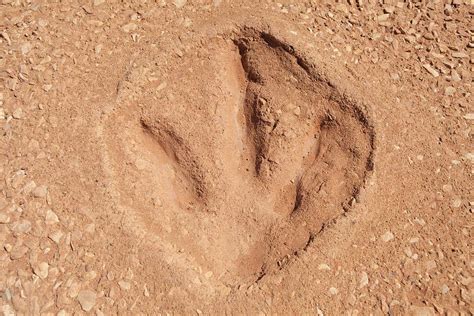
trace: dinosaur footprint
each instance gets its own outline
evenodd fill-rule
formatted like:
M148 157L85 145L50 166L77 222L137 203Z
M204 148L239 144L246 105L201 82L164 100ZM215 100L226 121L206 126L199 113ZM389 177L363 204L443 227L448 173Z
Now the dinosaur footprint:
M137 228L159 237L163 245L185 255L195 268L212 272L217 278L236 281L259 278L263 274L281 266L287 256L304 249L328 223L348 209L372 169L373 133L362 111L340 95L336 89L315 74L311 66L288 45L269 34L246 27L239 34L213 38L196 50L195 54L169 73L166 90L159 89L159 83L147 83L137 101L123 103L108 120L107 131L111 165L118 183L120 199L134 213L129 215L137 219Z

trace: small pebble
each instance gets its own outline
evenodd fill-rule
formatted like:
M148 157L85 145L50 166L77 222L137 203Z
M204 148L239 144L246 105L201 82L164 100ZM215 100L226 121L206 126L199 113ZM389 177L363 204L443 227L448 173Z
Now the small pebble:
M93 310L92 309L96 303L96 293L92 291L88 290L80 290L77 296L77 299L83 310L87 312L91 310Z
M187 2L187 0L174 0L174 4L178 9L183 7Z
M394 236L392 232L388 231L381 236L381 240L385 242L388 242L394 239Z
M329 294L332 295L337 295L338 293L338 292L337 288L332 287L330 288L329 289Z
M464 158L470 161L472 162L470 163L474 163L474 153L465 153L464 156Z
M450 86L445 88L445 93L443 93L447 96L451 96L455 94L454 93L456 92L456 89L454 87Z
M293 110L293 113L297 116L299 116L301 113L301 109L299 106L297 107Z
M453 69L451 72L451 80L455 82L461 81L461 78L458 72L457 72Z
M442 190L447 193L452 191L452 185L448 184L442 186Z
M428 270L428 271L436 268L437 266L436 262L434 260L431 260L427 261L425 265L427 270Z
M43 185L36 187L33 191L33 196L39 198L44 198L47 194L47 187Z
M390 16L389 14L382 14L378 16L377 16L376 20L379 22L383 22L388 20Z
M107 274L107 279L110 281L114 280L114 273L111 271L110 270Z
M64 233L60 231L56 231L51 233L50 233L48 237L52 240L57 244L59 244L60 241L64 234L62 234Z
M29 181L23 188L23 192L26 194L28 194L32 192L36 187L36 183L33 181Z
M421 306L414 306L414 305L410 307L409 311L410 311L409 315L416 316L436 316L435 311L433 307Z
M51 225L59 222L59 219L57 215L51 210L47 210L45 218L45 222L47 225Z
M443 294L447 294L450 290L450 288L445 284L443 284L440 289L440 292Z
M46 84L42 86L42 89L46 92L50 91L51 90L53 86L50 84Z
M133 23L129 23L127 24L122 26L122 30L127 33L134 31L139 27L135 24Z
M42 279L43 279L47 278L49 270L49 264L46 262L42 262L38 264L38 266L34 268L34 273Z
M12 116L15 119L22 119L24 116L23 112L21 108L18 108L13 111Z
M426 70L434 77L439 77L439 72L429 64L424 64L423 66L425 69Z
M318 270L327 271L331 270L331 268L329 267L330 266L324 263L323 263L318 266Z
M462 202L463 201L459 198L455 198L452 202L452 207L457 208L459 208L461 206Z
M27 247L22 245L18 245L13 247L10 252L10 257L12 260L16 260L21 258L28 252L28 248Z
M20 48L22 54L24 55L28 54L31 50L32 48L32 44L28 42L26 42L22 44Z
M6 224L10 222L10 218L6 213L2 212L0 214L0 224Z
M469 58L469 55L467 53L461 52L453 52L452 55L454 58Z
M131 286L130 282L124 281L122 280L118 282L119 285L122 290L128 290L132 287Z
M426 223L424 219L416 218L415 217L414 222L422 226L424 226Z
M11 230L17 235L19 235L27 233L31 230L32 225L30 221L26 220L20 220L18 221L13 223Z
M360 289L368 285L369 279L368 281L368 276L366 272L362 272L362 273L359 285L359 289Z

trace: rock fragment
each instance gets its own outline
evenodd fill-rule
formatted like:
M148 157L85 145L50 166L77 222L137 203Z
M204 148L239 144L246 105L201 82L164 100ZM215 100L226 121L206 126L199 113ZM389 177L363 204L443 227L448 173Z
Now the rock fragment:
M127 24L122 26L122 30L127 33L134 31L139 27L134 23L129 23Z
M19 235L27 233L31 230L32 225L30 221L26 220L20 220L18 221L13 223L11 229L15 235Z
M377 16L376 18L377 22L384 22L388 20L390 16L390 15L386 13L387 14L382 14Z
M88 290L80 290L77 296L77 299L81 307L84 311L89 312L95 306L96 302L96 293L92 291Z
M23 110L20 108L18 108L13 111L12 116L15 119L22 119L24 116Z
M366 272L362 272L360 281L359 285L359 289L361 289L368 285L369 279L368 281L368 276Z
M57 244L59 244L60 241L63 236L64 235L62 231L57 231L50 233L48 236L49 238Z
M414 316L435 316L435 311L433 307L422 306L418 306L412 305L409 310L409 315Z
M468 113L463 116L464 119L469 120L474 120L474 112L472 113Z
M381 236L381 240L384 242L388 242L394 239L394 236L392 232L388 231Z
M33 190L33 196L37 198L44 198L47 194L47 186L42 185L37 187Z
M59 219L57 215L51 210L47 210L45 218L45 222L48 226L49 225L55 224L59 222Z
M21 52L23 55L27 55L31 50L32 48L32 44L28 42L26 42L22 44L20 48Z
M446 184L442 186L442 190L447 193L451 192L453 188L452 185L448 184Z
M100 44L96 46L94 50L96 54L100 54L102 50L103 46L103 44Z
M443 284L440 289L440 292L443 294L447 294L450 290L450 288L445 284Z
M12 260L16 260L21 258L28 252L28 248L25 246L21 245L17 245L13 247L10 252L10 257Z
M423 68L426 70L434 77L439 77L439 72L429 64L425 64L424 63Z
M457 71L453 69L451 72L451 80L455 82L457 82L461 81L461 77Z
M185 6L187 2L187 0L174 0L174 5L177 6L175 7L179 9Z
M36 187L36 183L34 181L30 181L24 186L22 191L26 194L28 194L32 192Z
M474 153L465 153L464 156L464 158L472 163L474 163Z
M10 218L9 215L3 212L1 212L0 215L0 224L6 224L10 222Z
M2 31L4 32L0 33L1 36L6 40L8 45L10 46L11 44L11 40L7 32L6 31Z
M36 275L42 279L46 279L48 275L49 271L49 264L46 262L42 262L38 264L33 270Z
M457 198L454 198L451 204L453 208L459 208L461 206L462 202L462 201L459 197L455 197Z
M453 52L452 55L452 57L457 58L469 58L469 55L467 53L461 52Z
M464 301L469 302L472 300L474 293L474 289L467 290L463 288L461 288L461 296Z
M447 96L451 96L455 94L456 90L454 87L450 86L449 86L445 88L445 93L443 93Z
M426 262L425 266L427 271L429 271L436 268L437 266L436 262L434 260L430 260Z
M318 270L324 271L328 271L331 270L330 266L324 263L323 263L318 266Z
M330 287L328 291L331 296L337 295L338 293L338 289L334 287Z
M122 280L118 282L119 285L122 290L128 290L132 287L131 286L130 282L129 282Z

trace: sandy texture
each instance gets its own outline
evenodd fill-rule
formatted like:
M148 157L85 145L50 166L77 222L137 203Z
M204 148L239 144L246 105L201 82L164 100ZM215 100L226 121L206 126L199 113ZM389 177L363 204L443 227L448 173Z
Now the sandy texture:
M168 1L131 1L124 3L106 0L37 3L5 0L1 5L0 109L1 144L0 246L0 310L5 314L234 314L399 315L474 314L473 247L473 118L472 81L474 40L468 25L474 12L468 1L437 2L355 1L342 2Z

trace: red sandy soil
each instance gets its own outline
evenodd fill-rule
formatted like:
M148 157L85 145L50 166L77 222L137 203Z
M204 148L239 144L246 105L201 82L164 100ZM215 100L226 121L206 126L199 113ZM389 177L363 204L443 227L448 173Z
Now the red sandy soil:
M141 0L45 1L3 0L0 5L0 193L0 311L7 315L201 314L430 315L472 315L474 311L473 247L474 167L472 74L474 69L473 5L468 1L405 1L387 0L309 1Z

